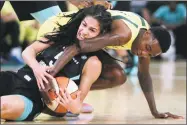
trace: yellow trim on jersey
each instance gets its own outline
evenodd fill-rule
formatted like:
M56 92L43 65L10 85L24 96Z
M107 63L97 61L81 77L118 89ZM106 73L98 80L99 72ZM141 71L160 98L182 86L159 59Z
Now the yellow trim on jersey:
M45 21L41 26L38 32L37 36L37 40L38 40L43 37L44 37L45 34L48 33L52 32L57 29L58 29L59 25L58 24L62 25L62 26L66 24L67 24L67 23L70 19L70 17L64 17L62 16L67 15L78 12L76 11L72 11L70 12L62 12L60 13L56 16L54 16Z
M116 20L114 19L119 19L123 20L126 25L130 28L132 35L131 39L125 44L120 46L108 46L105 48L116 49L122 49L131 50L131 47L133 42L136 38L138 35L141 28L148 29L150 28L149 23L148 25L147 21L137 14L132 12L123 11L113 10L108 10L111 14L113 19Z

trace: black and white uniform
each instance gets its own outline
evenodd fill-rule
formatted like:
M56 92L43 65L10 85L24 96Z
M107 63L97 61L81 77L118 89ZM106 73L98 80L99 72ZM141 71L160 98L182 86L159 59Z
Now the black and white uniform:
M40 94L35 77L31 68L30 67L26 65L15 73L16 72L6 71L0 72L0 96L7 95L17 94L25 96L33 102L33 107L31 112L25 120L33 120L37 114L41 113L44 107L44 104L41 98ZM87 60L91 55L90 55L81 54L74 57L57 75L58 76L64 76L70 78L75 81L77 85L79 85L79 81L81 77L82 71L84 65ZM37 55L37 61L42 65L52 66L59 57L63 52L65 48L63 45L57 44L53 44L48 48Z

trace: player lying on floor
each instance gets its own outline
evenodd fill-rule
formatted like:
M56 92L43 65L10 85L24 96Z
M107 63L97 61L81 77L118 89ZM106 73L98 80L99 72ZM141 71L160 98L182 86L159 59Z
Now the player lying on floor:
M41 99L40 92L37 83L42 82L48 82L47 79L50 80L55 79L46 71L51 68L55 62L68 46L74 43L75 39L84 40L84 36L86 35L87 39L95 37L101 34L109 32L111 29L111 25L112 21L110 13L106 11L104 7L98 5L83 9L79 11L75 14L71 15L73 17L62 17L72 20L66 24L59 25L52 33L49 33L39 40L37 40L23 51L23 58L27 65L22 68L17 71L19 72L6 71L0 72L0 80L1 112L1 118L7 120L33 120L37 115L43 111L45 107L44 103ZM63 97L59 97L59 103L65 106L70 111L74 113L79 113L81 109L83 101L90 89L93 83L97 80L100 75L102 67L101 63L97 56L100 51L99 52L87 54L79 54L74 57L56 76L65 76L71 78L79 76L76 83L79 87L80 92L77 94L77 98L74 100L62 100L65 98L69 97L69 94L62 92ZM48 38L54 39L51 42Z

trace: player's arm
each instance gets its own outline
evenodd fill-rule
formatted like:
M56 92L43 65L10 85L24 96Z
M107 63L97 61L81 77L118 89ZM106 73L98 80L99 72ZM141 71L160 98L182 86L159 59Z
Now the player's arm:
M113 8L112 7L112 4L107 1L96 0L90 1L92 0L69 0L70 3L74 5L78 8L81 9L87 7L89 7L93 5L99 5L97 4L102 5L106 8L109 9Z
M59 103L63 105L70 111L75 114L80 113L83 101L87 95L90 90L90 89L92 85L99 77L101 73L102 67L102 65L100 61L95 57L90 57L86 62L83 68L80 81L79 89L81 93L78 93L77 97L76 99L72 99L70 95L62 92L62 97L59 95L58 94L59 98L63 101L59 101ZM63 102L63 103L60 102L64 101ZM94 71L94 75L93 73Z
M139 82L147 101L152 114L155 118L166 118L170 117L175 118L183 118L183 117L172 114L168 112L166 113L159 113L157 110L155 102L153 88L152 81L149 71L150 57L139 57L138 74Z
M111 32L107 33L103 35L101 35L92 39L90 39L82 41L79 42L80 52L84 53L88 52L92 52L97 51L107 46L118 46L126 44L130 39L131 37L131 31L125 23L121 20L114 20L112 24L112 28Z
M47 82L48 84L48 80L44 77L52 78L52 76L47 73L45 68L41 66L37 60L36 59L36 55L40 52L49 47L52 43L46 44L48 43L44 43L37 41L36 41L29 46L22 52L22 56L24 60L24 61L33 71L36 78L37 82L39 88L43 88L43 89L45 88L43 82L44 80L46 84ZM41 38L41 41L47 41L47 39L45 38Z
M151 111L151 112L153 115L158 112L156 108L156 107L153 91L152 81L149 71L149 67L150 59L148 56L147 58L143 57L139 57L138 73L138 77L140 85L146 98L149 105L149 107Z
M38 65L38 61L36 59L36 55L40 52L49 47L51 44L47 44L37 41L34 42L29 46L22 52L22 56L26 64L30 66L32 68L36 65ZM40 40L44 41L47 39L43 38Z
M75 44L66 48L65 52L64 50L64 54L62 54L56 62L52 71L51 69L51 75L55 76L58 71L64 67L74 56L80 53L85 53L97 51L107 46L116 46L123 45L129 41L131 37L131 32L127 25L121 20L114 20L112 24L112 31L103 35L87 40L81 41L80 40L79 44Z
M82 0L81 1L77 0L69 0L69 2L75 6L80 9L85 7L89 7L89 6L93 5L93 2L89 0L82 1Z

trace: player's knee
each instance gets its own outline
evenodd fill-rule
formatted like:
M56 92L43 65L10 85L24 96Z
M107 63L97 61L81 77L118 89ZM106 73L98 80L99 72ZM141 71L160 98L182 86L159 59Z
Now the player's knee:
M8 116L13 112L10 110L11 108L10 104L6 101L7 100L3 98L5 97L1 97L1 108L0 106L1 112L1 116L4 117Z
M25 103L25 101L20 96L16 95L10 95L8 96L2 96L1 99L1 116L3 119L16 120L23 120L27 117L30 112L29 108L28 108L24 106L32 105L28 103L29 104ZM14 103L12 103L12 100L14 100ZM29 109L27 110L24 109ZM27 113L24 113L25 112Z
M93 67L93 68L98 70L100 73L102 65L100 60L95 56L93 56L89 58L88 62L89 66Z
M116 68L112 69L114 71L112 71L114 79L114 82L117 84L124 84L125 83L127 79L125 73L124 74L123 70Z
M0 106L1 111L7 109L8 109L9 104L8 103L5 99L3 95L0 99L1 101L1 108Z

